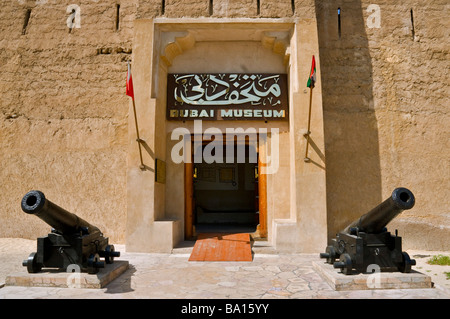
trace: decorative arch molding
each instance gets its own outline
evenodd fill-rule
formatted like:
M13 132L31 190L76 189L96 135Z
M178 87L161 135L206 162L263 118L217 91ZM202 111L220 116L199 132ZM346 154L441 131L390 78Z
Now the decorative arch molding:
M280 54L283 58L283 62L285 66L289 63L290 55L290 36L289 32L267 32L262 36L261 41L262 45L267 48L272 50L276 54Z
M290 56L290 44L292 33L292 23L274 23L271 21L266 23L251 21L240 22L238 21L212 21L213 19L208 19L204 22L202 21L194 23L172 23L169 21L165 21L164 26L159 28L160 48L160 59L166 67L170 67L177 56L194 47L197 42L208 41L244 41L261 42L262 46L269 49L274 53L282 56L283 62L286 66L289 62ZM163 21L155 20L156 25L162 25ZM217 31L211 34L211 30Z
M162 35L163 37L162 50L160 58L164 62L167 67L170 67L175 57L181 54L185 51L193 47L194 47L196 41L192 33L188 31L182 32L168 32Z

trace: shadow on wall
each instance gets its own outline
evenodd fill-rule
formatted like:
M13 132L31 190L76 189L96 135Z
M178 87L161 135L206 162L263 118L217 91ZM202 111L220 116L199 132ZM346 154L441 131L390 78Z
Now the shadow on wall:
M317 0L315 4L319 39L320 61L324 117L324 128L327 171L326 180L327 185L328 233L329 241L339 231L381 202L381 179L377 123L373 106L373 91L372 66L365 26L365 9L359 0L329 2Z

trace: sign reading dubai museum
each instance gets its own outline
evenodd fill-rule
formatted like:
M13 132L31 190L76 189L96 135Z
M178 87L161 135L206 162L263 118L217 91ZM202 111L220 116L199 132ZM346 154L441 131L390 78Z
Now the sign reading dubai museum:
M228 74L222 73L220 74L169 74L167 85L167 120L265 120L288 120L288 105L287 74Z

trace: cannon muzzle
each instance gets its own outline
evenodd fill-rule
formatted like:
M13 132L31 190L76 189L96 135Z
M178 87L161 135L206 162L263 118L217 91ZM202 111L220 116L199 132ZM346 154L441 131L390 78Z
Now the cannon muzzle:
M369 233L380 233L386 226L390 222L403 211L410 209L415 205L415 198L412 192L405 188L400 187L395 189L394 190L389 198L349 225L345 228L344 232L351 234L350 233L357 228L358 231Z
M23 198L21 202L21 207L24 212L28 214L32 214L38 217L58 231L63 234L74 234L81 231L88 233L101 232L98 228L90 224L76 215L69 212L48 200L41 191L34 190L27 193Z

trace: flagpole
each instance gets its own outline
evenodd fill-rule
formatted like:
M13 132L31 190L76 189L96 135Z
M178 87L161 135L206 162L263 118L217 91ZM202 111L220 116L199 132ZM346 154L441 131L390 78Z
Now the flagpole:
M315 85L315 75L316 71L315 60L314 54L312 57L312 61L311 70L307 85L310 89L309 109L308 120L308 125L307 132L303 135L306 139L306 148L305 153L304 162L310 162L310 158L308 156L308 152L311 130L310 132L311 119L312 99L313 89Z
M140 166L139 166L141 170L144 170L145 168L143 161L141 146L141 142L143 142L144 141L140 139L139 132L137 117L135 102L134 97L134 90L132 85L131 72L130 61L127 61L128 72L127 73L127 95L129 95L132 99L134 117L136 132L137 139L136 140L138 144L140 160ZM132 92L128 92L129 87L128 86L130 83L130 91Z
M308 156L308 151L310 135L311 134L310 127L311 118L312 100L312 94L314 85L312 84L311 83L310 90L309 111L308 120L308 126L307 131L304 135L306 139L306 148L304 160L305 162L309 162L310 160L310 158Z
M140 169L144 169L145 167L143 163L143 159L142 155L141 144L142 140L140 139L139 132L138 124L137 119L135 103L134 98L133 96L132 100L134 115L135 125L137 138L136 141L138 142L139 150L140 161L141 165L140 164Z

